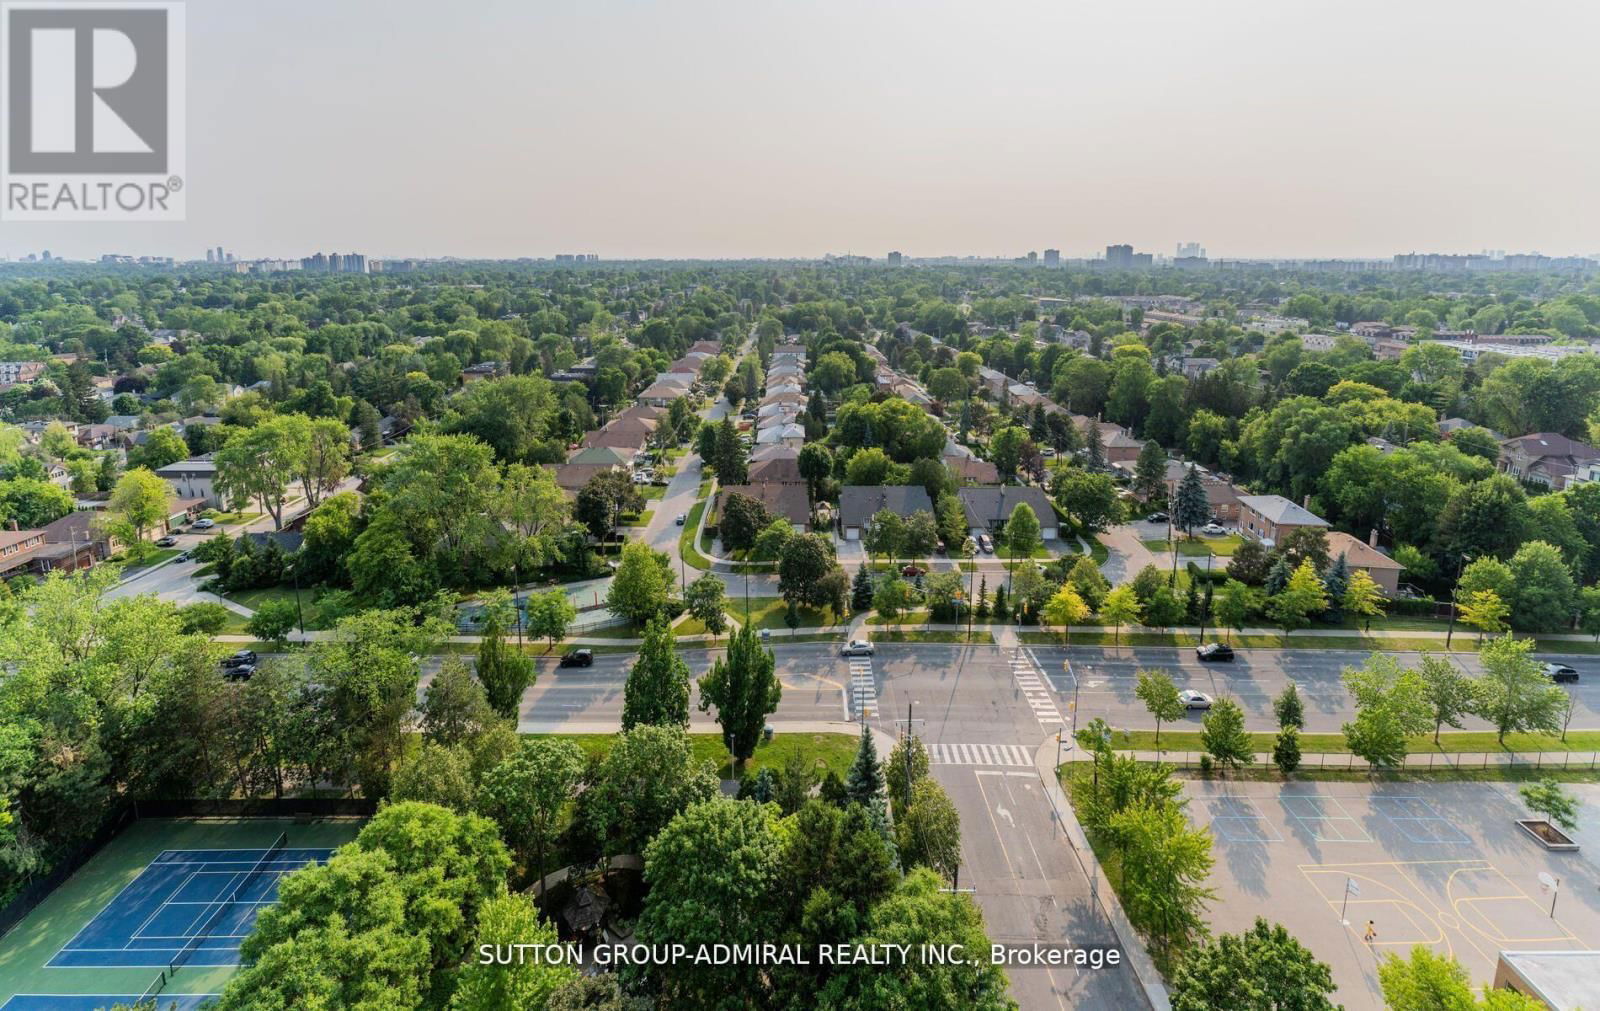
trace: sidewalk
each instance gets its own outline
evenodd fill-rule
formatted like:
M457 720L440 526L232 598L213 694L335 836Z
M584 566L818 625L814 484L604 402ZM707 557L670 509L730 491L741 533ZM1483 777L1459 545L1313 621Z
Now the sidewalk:
M1432 752L1408 754L1400 769L1481 769L1490 767L1577 768L1600 769L1600 751L1549 751L1545 752L1502 752L1442 753ZM1303 753L1299 769L1320 769L1368 771L1370 767L1366 761L1350 754L1330 753ZM1143 762L1164 762L1185 769L1197 767L1203 751L1126 751L1118 749L1116 753ZM1087 761L1087 753L1068 740L1063 746L1062 761ZM1271 753L1256 753L1252 765L1273 768Z

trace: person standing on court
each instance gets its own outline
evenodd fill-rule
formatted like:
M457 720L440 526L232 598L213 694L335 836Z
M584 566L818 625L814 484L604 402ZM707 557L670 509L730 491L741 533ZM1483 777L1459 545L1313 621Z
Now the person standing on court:
M1377 934L1375 927L1375 921L1369 919L1364 935L1364 941L1370 945L1375 941Z

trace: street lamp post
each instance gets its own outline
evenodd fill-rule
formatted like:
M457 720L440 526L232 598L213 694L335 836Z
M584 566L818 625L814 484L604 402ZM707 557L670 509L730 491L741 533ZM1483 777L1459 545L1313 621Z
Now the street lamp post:
M1459 593L1459 584L1464 568L1465 562L1471 557L1463 553L1458 559L1458 567L1456 584L1453 588L1449 605L1450 612L1446 644L1447 650L1450 648L1456 616L1457 608L1456 599Z

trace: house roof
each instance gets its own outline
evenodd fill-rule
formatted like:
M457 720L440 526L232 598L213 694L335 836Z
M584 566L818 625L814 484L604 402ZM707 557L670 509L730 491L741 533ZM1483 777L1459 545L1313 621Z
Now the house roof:
M749 465L748 472L749 479L752 484L760 484L764 482L777 483L805 483L798 466L797 454L790 456L783 456L755 460Z
M780 426L794 425L798 423L799 411L791 408L781 408L765 415L759 416L755 427L759 430Z
M791 423L786 423L764 428L757 434L757 443L769 443L778 442L790 439L804 439L805 432L801 426Z
M803 406L807 403L807 399L801 392L782 392L770 393L759 402L762 407L788 403Z
M1506 440L1501 444L1505 451L1520 451L1534 460L1549 458L1571 458L1577 461L1600 459L1600 450L1557 433L1534 433Z
M158 476L167 477L177 477L207 474L215 474L217 467L213 459L196 458L175 462L162 467L155 471Z
M93 542L102 539L104 535L95 532L92 525L96 513L86 510L75 510L41 528L47 543L75 542L80 544Z
M947 467L958 481L966 481L981 484L992 484L999 480L997 467L992 463L969 456L955 455L945 455L944 460Z
M656 382L639 394L640 399L650 399L671 400L684 395L685 387L663 382Z
M1008 519L1018 504L1026 504L1031 508L1042 526L1057 526L1056 516L1048 497L1042 489L1030 486L981 485L958 488L957 495L966 512L969 527L988 527Z
M797 448L780 443L758 445L751 455L752 462L759 462L780 459L797 459L800 452Z
M568 463L551 467L558 486L566 490L576 492L586 485L593 477L616 469L615 465L600 463Z
M1367 543L1347 533L1331 530L1326 536L1330 559L1343 555L1348 565L1356 568L1402 570L1404 566Z
M645 420L654 422L667 413L667 408L644 404L636 404L619 413L612 419L612 423L633 419Z
M1238 497L1242 506L1249 508L1265 519L1279 526L1329 526L1328 522L1283 496L1275 495L1250 495Z
M768 511L776 516L780 516L795 524L806 524L810 518L809 500L804 484L766 482L741 485L733 485L722 488L720 494L741 494L761 502Z
M582 449L569 458L568 464L602 464L606 466L625 466L630 463L635 453L618 447L606 446L595 446Z
M637 449L642 447L658 427L657 422L638 418L616 419L600 429L587 433L581 442L583 447L602 446Z
M922 485L890 486L846 486L841 490L840 513L843 525L847 527L865 527L873 515L884 508L906 517L920 510L932 512L933 504Z

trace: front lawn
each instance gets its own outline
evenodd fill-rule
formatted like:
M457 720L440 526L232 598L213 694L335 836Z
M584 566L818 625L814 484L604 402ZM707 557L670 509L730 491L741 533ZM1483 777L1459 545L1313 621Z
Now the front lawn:
M278 600L296 601L294 588L281 586L240 591L227 594L227 598L252 610L259 610L267 601ZM321 630L328 627L328 623L320 608L313 600L310 590L302 589L299 595L300 606L306 631ZM243 630L248 619L238 615L239 630Z
M1220 537L1198 537L1194 539L1179 539L1176 550L1180 556L1188 558L1204 558L1211 554L1221 557L1230 557L1242 543L1242 538L1236 535L1228 535ZM1156 553L1170 555L1172 551L1172 542L1165 539L1143 540L1144 545Z

